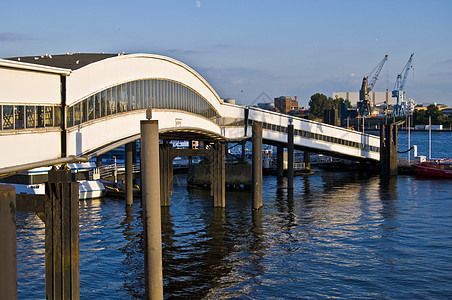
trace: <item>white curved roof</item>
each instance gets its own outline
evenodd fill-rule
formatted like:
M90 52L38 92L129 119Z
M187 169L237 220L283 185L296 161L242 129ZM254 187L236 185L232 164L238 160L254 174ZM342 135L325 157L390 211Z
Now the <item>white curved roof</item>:
M183 84L193 89L212 104L218 111L222 100L216 92L204 78L191 68L181 62L171 58L159 55L138 53L138 54L119 55L98 61L72 71L67 78L67 94L66 104L71 105L85 98L90 95L105 89L125 82L137 80L154 78L172 80Z

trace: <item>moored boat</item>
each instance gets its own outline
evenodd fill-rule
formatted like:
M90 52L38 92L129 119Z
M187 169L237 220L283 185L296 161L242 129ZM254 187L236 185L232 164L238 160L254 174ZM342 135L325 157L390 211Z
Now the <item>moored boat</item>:
M452 178L452 159L434 159L430 160L421 162L414 164L415 171L416 169L416 174L426 176L430 176L446 178Z
M106 193L106 189L100 179L89 177L97 177L95 176L90 176L89 172L96 169L96 165L92 162L87 163L73 164L69 164L73 178L79 183L79 200L94 199L103 197ZM11 179L0 184L14 185L17 194L30 194L41 195L45 194L45 183L47 180L48 171L52 168L48 167L42 167L23 172L17 175Z

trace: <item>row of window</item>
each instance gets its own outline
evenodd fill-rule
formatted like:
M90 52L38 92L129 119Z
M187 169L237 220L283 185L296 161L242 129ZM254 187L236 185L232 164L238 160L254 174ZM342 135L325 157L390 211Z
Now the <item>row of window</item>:
M158 79L148 79L129 82L109 88L87 98L67 108L67 126L69 127L78 125L85 122L118 113L149 108L155 108L176 109L190 112L201 115L207 118L212 118L217 116L216 112L205 99L193 90L186 86L174 81Z
M377 147L365 144L347 140L342 139L331 136L324 135L310 132L302 130L294 129L294 135L307 138L324 141L328 142L347 146L373 152L379 152L379 147ZM278 125L266 123L263 123L263 129L265 129L285 133L289 130L286 127ZM250 125L254 122L250 119Z
M50 127L58 127L62 125L62 106L36 105L0 105L0 129L3 130L26 129Z

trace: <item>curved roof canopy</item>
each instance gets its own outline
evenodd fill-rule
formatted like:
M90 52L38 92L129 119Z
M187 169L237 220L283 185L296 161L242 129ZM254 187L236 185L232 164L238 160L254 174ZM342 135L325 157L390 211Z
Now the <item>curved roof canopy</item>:
M5 58L8 60L17 61L34 64L43 65L74 70L81 68L92 63L100 61L109 58L121 55L123 54L115 54L93 53L66 53L68 54L56 55L50 55L48 54L40 56L31 56L19 57Z

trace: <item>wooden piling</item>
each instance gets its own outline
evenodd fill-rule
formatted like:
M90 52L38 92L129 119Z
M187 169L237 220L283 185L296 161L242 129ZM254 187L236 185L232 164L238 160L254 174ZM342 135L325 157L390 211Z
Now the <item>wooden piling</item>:
M287 136L288 144L288 166L287 173L288 187L289 189L293 189L294 175L294 125L289 123L288 128Z
M262 206L262 139L263 123L255 121L252 126L252 173L253 195L253 209L260 209Z
M398 174L397 162L398 158L398 137L397 126L391 124L389 125L381 125L380 134L380 174L382 175L393 176Z
M79 184L72 181L70 170L66 168L60 169L53 169L48 172L48 182L46 183L45 214L45 285L46 299L80 299L79 258Z
M159 161L160 168L159 166L160 174L160 188L161 206L170 206L170 196L173 191L173 159L171 153L172 149L172 145L168 141L164 141L159 147L159 157L160 163Z
M126 205L133 205L133 142L132 142L125 144L125 195Z
M225 207L225 190L226 186L225 181L225 144L218 142L216 142L213 151L214 163L211 164L211 173L213 173L213 179L211 183L211 187L213 185L214 207Z
M282 145L278 145L277 148L277 176L278 178L282 178L284 173L284 148Z
M305 169L310 169L311 153L307 151L304 151L303 153L304 157L303 161L305 165Z
M1 297L4 299L17 299L17 259L16 255L17 251L16 236L16 207L15 190L14 186L8 185L0 185L0 239L2 243L0 250L0 285Z

